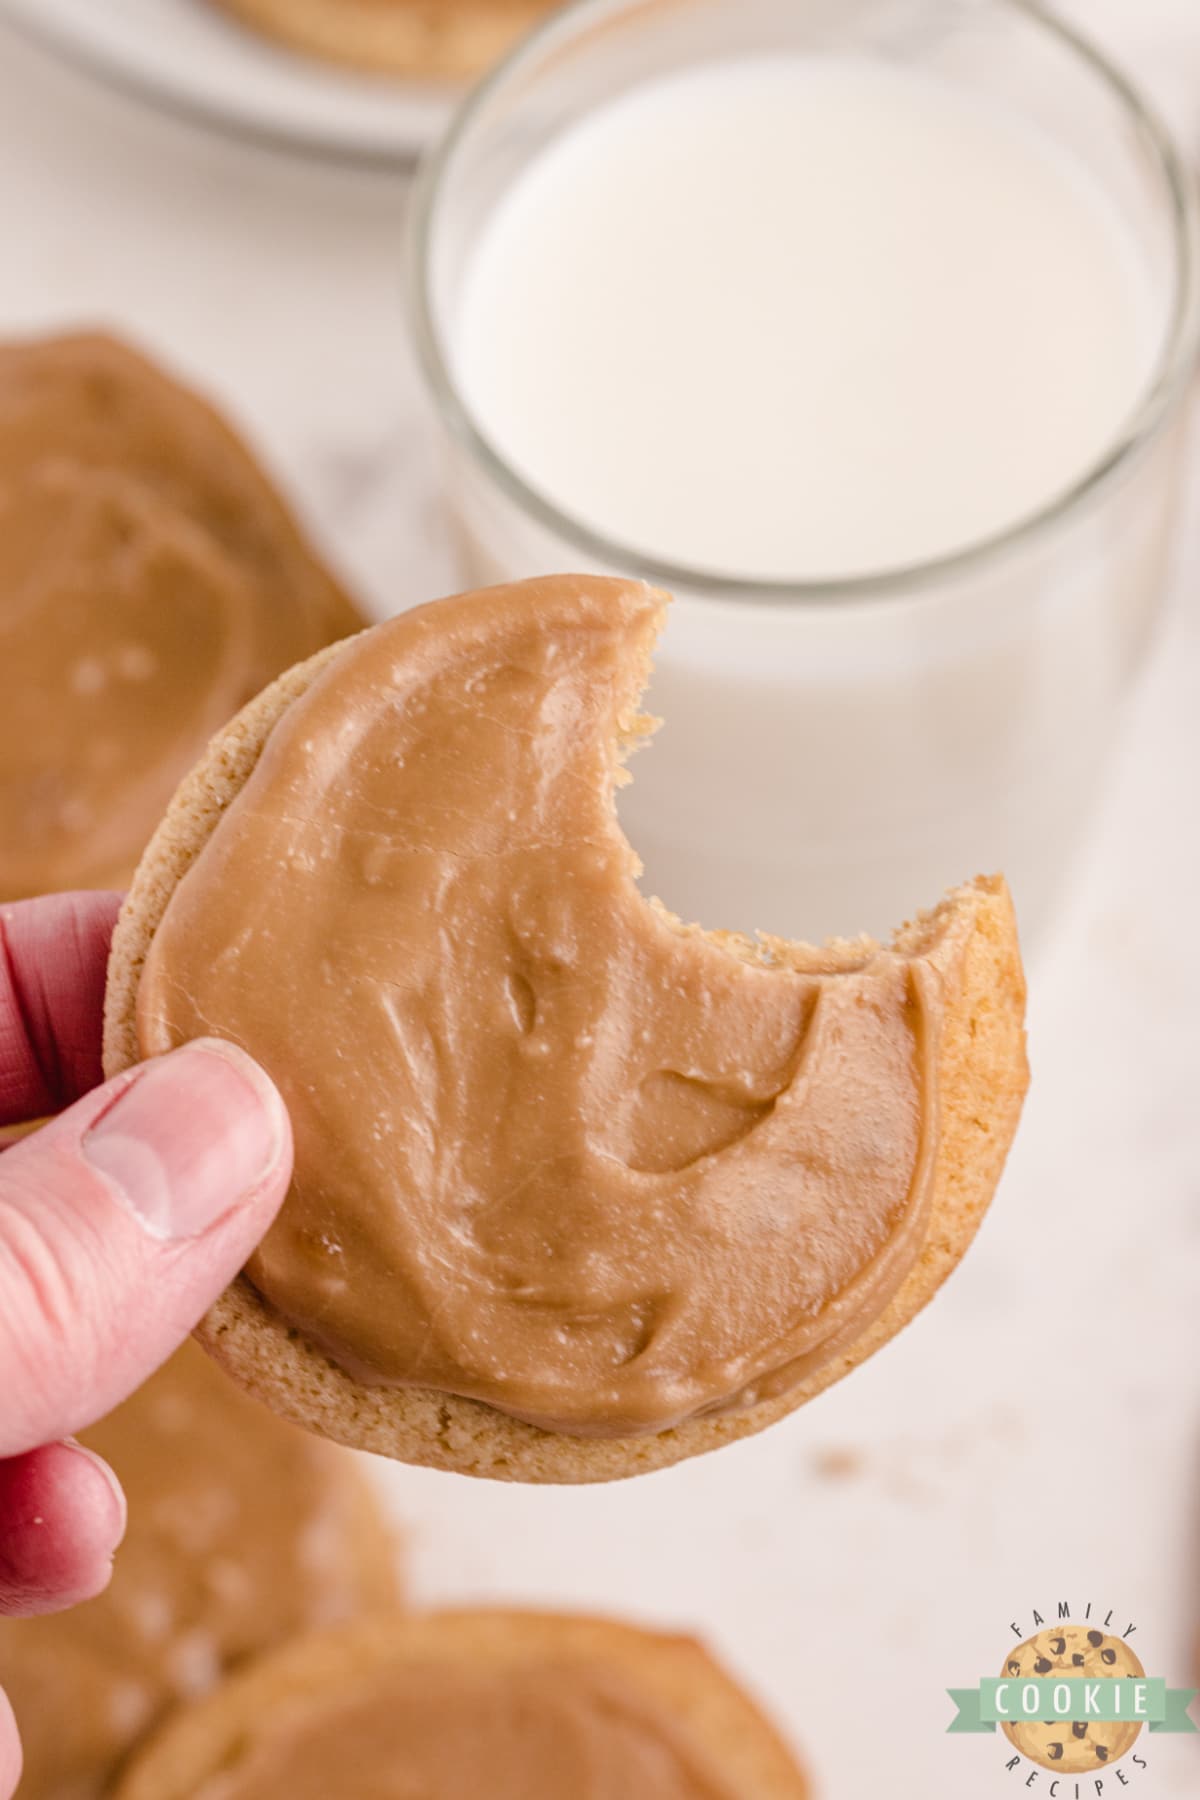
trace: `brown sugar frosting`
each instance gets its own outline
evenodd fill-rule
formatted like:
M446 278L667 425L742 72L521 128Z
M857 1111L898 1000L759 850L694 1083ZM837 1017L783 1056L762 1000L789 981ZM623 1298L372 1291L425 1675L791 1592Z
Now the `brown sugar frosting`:
M620 1800L804 1800L810 1790L791 1752L752 1703L697 1643L606 1621L563 1616L480 1611L408 1617L294 1645L257 1665L200 1705L182 1712L148 1745L117 1792L116 1800L319 1800L344 1794L365 1800Z
M127 1490L129 1525L106 1593L66 1614L0 1622L0 1686L8 1690L20 1724L26 1754L19 1800L99 1800L128 1752L175 1705L205 1693L233 1667L300 1632L341 1623L397 1599L395 1551L360 1472L347 1454L281 1422L243 1395L190 1343L122 1407L83 1435L86 1443L111 1463Z
M258 684L314 647L361 627L362 619L353 602L313 554L289 508L239 436L211 405L122 341L96 332L0 344L0 485L43 462L117 470L194 523L258 583L260 605L254 622L261 655L255 674Z
M161 506L121 474L46 464L0 486L0 659L6 672L5 707L0 727L0 813L5 823L0 865L0 888L5 896L78 886L117 885L135 862L152 823L167 803L179 776L244 700L255 659L249 629L253 595L236 566L184 517Z
M292 1195L244 1275L263 1307L366 1388L419 1388L467 1398L544 1430L625 1439L773 1401L833 1362L883 1314L926 1248L939 1130L939 1054L972 923L970 906L946 910L909 950L845 944L814 950L686 930L637 892L637 862L612 813L619 747L637 740L636 707L664 600L641 584L562 578L465 596L405 615L342 648L282 712L245 780L163 907L136 978L137 1050L151 1055L211 1028L243 1041L276 1077L293 1112L298 1172Z
M362 624L353 607L303 542L291 517L245 448L204 403L116 341L85 336L0 346L0 659L5 670L5 708L0 720L0 899L56 888L125 883L177 782L215 730L282 668Z
M456 1670L420 1663L406 1672L402 1685L386 1676L316 1704L282 1711L264 1725L233 1768L216 1774L197 1790L195 1800L324 1800L352 1786L356 1800L385 1800L408 1793L426 1800L449 1800L486 1791L490 1800L563 1800L566 1795L586 1795L592 1800L744 1800L663 1712L625 1681L604 1668L551 1662L502 1671Z

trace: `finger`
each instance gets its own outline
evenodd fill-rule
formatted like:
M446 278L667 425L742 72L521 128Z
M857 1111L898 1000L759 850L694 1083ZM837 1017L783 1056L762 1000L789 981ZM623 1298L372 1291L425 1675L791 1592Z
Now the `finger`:
M0 1457L16 1455L74 1433L120 1403L176 1347L238 1270L273 1220L291 1176L291 1133L283 1102L264 1072L234 1045L202 1038L117 1077L0 1158Z
M101 1081L101 1034L106 963L121 896L108 893L63 894L0 907L0 1126L53 1113Z
M104 1462L82 1446L69 1442L49 1445L23 1456L0 1461L0 1615L24 1616L58 1610L94 1597L108 1585L114 1554L125 1532L125 1502L117 1481Z
M0 1689L0 1800L12 1800L21 1775L22 1761L19 1739L16 1724L11 1707L4 1693Z

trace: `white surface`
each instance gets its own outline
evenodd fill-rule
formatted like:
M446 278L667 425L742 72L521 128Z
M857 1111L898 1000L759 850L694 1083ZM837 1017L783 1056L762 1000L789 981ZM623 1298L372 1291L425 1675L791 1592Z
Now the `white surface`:
M68 58L172 110L186 112L220 126L319 152L358 159L411 159L441 127L452 104L443 90L342 71L272 46L203 0L0 0L0 13Z
M1135 409L1161 353L1166 313L1133 230L1082 161L1019 113L933 75L858 57L732 58L637 87L589 114L519 175L476 243L446 334L464 398L484 434L536 490L610 540L687 567L779 580L857 576L927 561L981 542L1036 514L1103 460Z
M1200 959L1196 771L1200 763L1200 493L1188 510L1188 555L1073 911L1032 976L1033 1093L1012 1165L978 1246L931 1312L850 1381L768 1435L717 1456L616 1488L573 1492L509 1490L398 1468L380 1474L409 1529L414 1582L422 1599L498 1597L612 1609L703 1629L805 1743L826 1800L978 1800L1024 1792L990 1740L947 1739L947 1685L967 1685L1000 1663L1008 1621L1064 1594L1097 1598L1137 1617L1144 1656L1175 1684L1185 1683L1200 1616L1200 1097ZM383 603L412 603L452 584L435 464L402 333L397 260L404 188L389 178L352 178L223 144L122 104L0 34L0 205L6 248L0 327L10 331L87 318L122 325L204 382L251 428L348 570ZM1150 1772L1128 1790L1149 1800L1194 1800L1200 1781L1196 1743L1153 1739ZM819 1471L829 1449L855 1451L859 1472L837 1480Z

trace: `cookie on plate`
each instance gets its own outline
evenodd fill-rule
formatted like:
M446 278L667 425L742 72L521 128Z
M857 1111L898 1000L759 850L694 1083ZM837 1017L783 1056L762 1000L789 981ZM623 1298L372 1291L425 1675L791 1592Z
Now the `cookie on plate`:
M350 1794L360 1800L557 1800L578 1794L601 1800L804 1800L811 1790L791 1751L750 1699L695 1641L599 1619L504 1611L463 1611L368 1622L347 1632L293 1644L246 1670L199 1704L179 1712L133 1762L113 1800L322 1800Z
M570 1482L631 1476L762 1429L845 1374L911 1320L962 1257L993 1193L1025 1094L1024 987L1011 904L1001 880L975 881L882 946L864 939L814 946L700 931L643 897L613 803L623 757L646 732L637 708L665 599L641 583L562 576L456 597L403 615L289 672L219 735L175 799L137 874L114 938L106 1002L105 1063L109 1074L206 1032L236 1038L270 1070L292 1111L298 1173L280 1218L198 1333L221 1364L276 1410L336 1439L402 1459L507 1479Z
M318 58L383 75L438 79L459 79L479 73L508 50L521 33L553 9L554 0L215 0L216 5L277 43Z

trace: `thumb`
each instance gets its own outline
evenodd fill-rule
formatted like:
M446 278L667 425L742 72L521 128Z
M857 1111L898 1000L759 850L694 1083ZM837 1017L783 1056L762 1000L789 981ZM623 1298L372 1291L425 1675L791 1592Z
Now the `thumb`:
M125 1073L90 1093L47 1127L0 1155L0 1457L15 1455L72 1433L101 1417L137 1387L177 1346L240 1268L275 1216L291 1175L291 1132L283 1102L266 1074L243 1052L225 1041L203 1038Z

